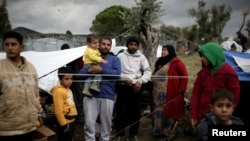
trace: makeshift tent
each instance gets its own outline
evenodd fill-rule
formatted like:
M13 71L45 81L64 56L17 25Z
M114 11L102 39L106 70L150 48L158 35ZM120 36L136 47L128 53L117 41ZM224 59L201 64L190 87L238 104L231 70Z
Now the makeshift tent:
M67 64L83 55L84 49L85 51L86 46L84 46L82 47L72 48L67 50L63 50L47 52L43 52L27 51L22 52L21 55L23 56L33 64L37 70L38 74L38 77L41 78L48 74ZM5 53L0 53L0 59L5 58Z
M58 83L57 73L57 69L83 56L84 51L87 46L80 46L82 47L71 48L66 50L62 50L46 52L26 51L22 52L21 55L23 56L33 64L37 70L39 79L39 87L49 92L49 91L54 85ZM112 51L115 55L116 54L122 49L126 49L126 47L112 47L111 53ZM6 54L2 51L0 54L0 59L1 59L5 58Z
M52 87L58 83L57 69L77 59L82 56L86 46L82 46L82 47L73 48L65 50L54 51L46 52L26 51L25 51L20 54L23 56L34 65L38 73L39 81L39 86L40 88L49 92ZM5 58L6 53L0 53L0 59Z
M250 122L249 118L250 118L249 114L246 113L246 111L248 111L250 95L249 96L250 77L250 53L241 52L233 51L224 51L225 56L226 58L226 62L227 62L235 69L238 74L238 77L240 81L240 99L239 103L234 112L234 116L235 115L241 118L246 126L250 126ZM229 81L228 83L230 83Z
M22 52L21 55L23 56L34 65L38 73L39 81L40 93L41 97L45 97L47 103L52 103L52 101L49 90L50 91L52 87L59 83L58 77L57 74L57 69L68 64L70 64L76 60L81 59L86 48L86 46L81 46L83 47L70 48L70 49L54 51L45 52L27 51ZM74 94L74 98L78 112L78 117L77 115L76 121L79 123L84 123L82 105L83 107L82 100L81 88L83 83L81 83L73 82L72 86L71 88ZM44 121L48 124L53 124L54 122L54 113L47 109L50 109L45 103L46 115L48 118ZM120 51L120 49L125 49L126 47L117 48L113 46L111 51L114 51L115 54L116 53ZM6 58L6 54L4 52L0 52L0 59ZM73 78L76 79L78 78ZM48 105L51 106L50 104Z
M242 46L240 45L236 42L232 40L227 40L229 41L225 41L221 43L221 46L224 50L229 51L231 50L231 45L234 44L235 44L236 48L236 51L241 52L242 52Z
M116 46L118 47L113 47L111 51L114 55L117 55L122 52L126 50L128 48L125 46Z
M227 62L235 69L238 74L239 80L242 81L250 81L250 53L246 53L233 51L224 51L225 56L226 58L226 62Z

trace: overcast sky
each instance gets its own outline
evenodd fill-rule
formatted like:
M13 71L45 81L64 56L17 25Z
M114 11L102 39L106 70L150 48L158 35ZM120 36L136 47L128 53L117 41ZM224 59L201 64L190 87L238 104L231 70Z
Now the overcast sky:
M21 27L26 27L37 31L43 33L66 33L67 30L69 30L74 34L86 34L90 33L89 29L91 26L92 22L95 18L95 16L106 8L115 5L121 5L130 8L135 5L135 0L7 0L7 8L12 28ZM163 0L162 10L163 8L166 14L166 15L160 19L167 25L172 25L182 27L192 25L195 21L195 19L190 17L187 12L187 10L193 7L196 8L198 7L198 0ZM235 36L235 32L238 30L242 23L242 16L241 14L243 10L250 9L250 0L206 0L208 8L209 7L214 4L225 4L233 8L231 18L228 22L222 33L223 36ZM248 21L250 19L250 15L247 18ZM0 0L0 4L3 2Z

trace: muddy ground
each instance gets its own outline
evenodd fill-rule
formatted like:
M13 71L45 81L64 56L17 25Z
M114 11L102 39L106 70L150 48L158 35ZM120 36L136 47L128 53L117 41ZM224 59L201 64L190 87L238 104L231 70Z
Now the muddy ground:
M137 137L139 141L169 141L168 139L163 137L161 138L156 138L151 136L152 127L151 124L151 118L148 116L144 116L141 120L140 129ZM179 122L179 126L177 128L178 133L177 134L176 138L175 138L170 141L195 141L194 137L190 135L185 132L184 131L184 130L187 126L185 119L184 119ZM73 141L85 141L84 138L83 124L76 124L76 129ZM48 141L56 141L57 137L58 136L54 135L50 137L48 137ZM49 128L55 131L55 127L51 126ZM112 133L116 132L113 129Z

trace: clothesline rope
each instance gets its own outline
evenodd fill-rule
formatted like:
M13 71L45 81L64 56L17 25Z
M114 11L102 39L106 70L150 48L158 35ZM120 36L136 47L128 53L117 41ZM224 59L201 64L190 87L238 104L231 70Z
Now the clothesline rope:
M126 130L137 123L138 122L139 122L151 116L153 115L151 114L155 114L154 113L158 111L156 110L163 109L164 109L165 106L170 103L177 99L179 97L183 95L177 95L176 97L171 100L167 103L164 104L160 107L159 107L153 111L148 114L149 115L143 116L137 121L129 125L122 130L118 132L117 132L110 137L114 137L120 133Z

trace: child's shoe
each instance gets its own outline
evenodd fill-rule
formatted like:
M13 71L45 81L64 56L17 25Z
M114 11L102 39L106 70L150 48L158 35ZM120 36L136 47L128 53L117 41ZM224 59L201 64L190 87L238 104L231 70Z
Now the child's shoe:
M90 93L89 88L89 86L84 86L84 88L82 92L82 94L86 96L90 97L94 96Z
M90 85L90 89L96 91L96 92L100 92L100 91L99 87L100 83L99 81L92 81L94 82Z

